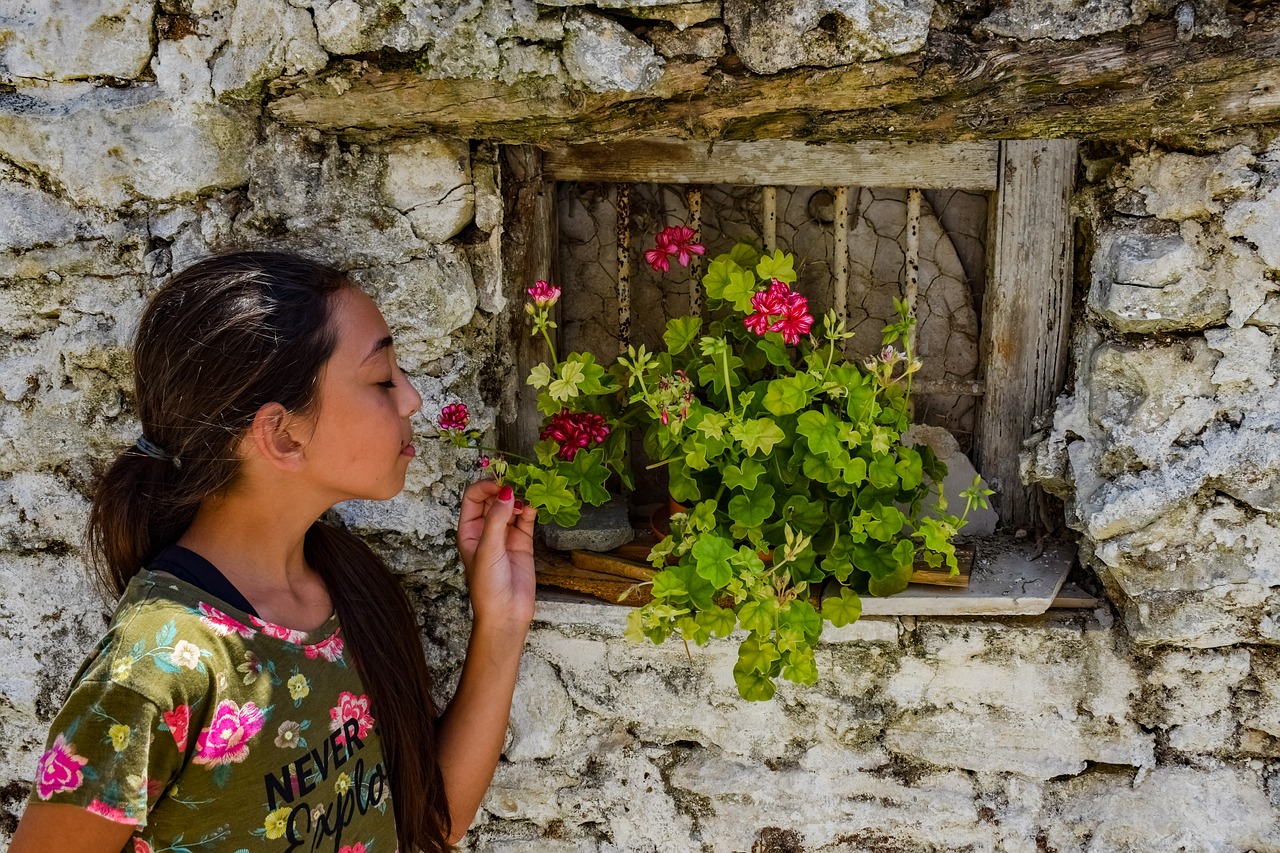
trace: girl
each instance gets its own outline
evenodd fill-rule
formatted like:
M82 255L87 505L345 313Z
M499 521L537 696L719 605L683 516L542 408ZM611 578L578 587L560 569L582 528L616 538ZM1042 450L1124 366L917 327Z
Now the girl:
M86 540L92 565L121 600L107 633L79 673L55 723L11 851L229 852L250 850L379 853L446 850L465 833L488 786L502 746L521 652L533 611L532 511L491 481L474 484L464 494L457 538L475 616L468 651L455 696L442 714L434 705L418 627L403 590L387 567L359 539L318 519L337 502L353 499L388 499L400 491L414 453L409 418L423 402L397 365L387 324L371 299L339 272L291 254L253 252L211 257L178 274L158 291L143 313L134 350L136 399L143 436L110 467L93 501Z

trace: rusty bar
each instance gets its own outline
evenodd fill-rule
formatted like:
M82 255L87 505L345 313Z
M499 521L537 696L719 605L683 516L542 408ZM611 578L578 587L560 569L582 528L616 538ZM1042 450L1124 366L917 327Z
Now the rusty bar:
M617 186L617 225L616 232L618 275L617 289L618 305L618 327L620 352L625 352L629 343L631 320L630 278L631 274L631 198L632 184L622 183Z
M767 254L771 254L777 249L777 188L773 186L764 186L762 190L762 222L764 247Z
M690 278L689 290L690 306L689 310L690 316L702 316L702 293L701 282L703 262L703 256L694 254L691 259L689 270ZM689 186L686 191L686 198L689 216L689 223L694 232L694 243L701 243L702 188L698 186Z

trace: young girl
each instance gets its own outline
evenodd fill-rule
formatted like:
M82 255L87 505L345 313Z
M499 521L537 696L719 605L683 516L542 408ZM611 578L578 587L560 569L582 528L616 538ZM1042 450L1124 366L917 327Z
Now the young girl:
M93 501L87 539L91 562L121 601L107 633L82 668L51 730L29 803L10 848L13 853L45 851L385 853L446 850L464 835L490 782L504 739L520 655L533 611L532 512L491 481L476 483L464 493L457 538L475 616L457 693L442 714L434 705L417 622L396 577L361 541L319 519L335 502L389 498L400 491L414 454L409 418L423 402L397 365L387 324L372 300L340 273L297 256L252 251L209 258L176 275L152 298L141 319L134 352L136 399L142 435L108 470Z

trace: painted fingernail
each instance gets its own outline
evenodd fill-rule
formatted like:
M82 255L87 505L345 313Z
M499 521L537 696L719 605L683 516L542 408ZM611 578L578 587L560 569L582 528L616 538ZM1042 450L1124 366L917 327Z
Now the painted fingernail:
M512 487L509 485L505 485L501 488L498 496L500 500L505 502L513 500L514 493Z
M524 506L523 502L520 500L516 500L514 504L515 511L519 511L523 510Z

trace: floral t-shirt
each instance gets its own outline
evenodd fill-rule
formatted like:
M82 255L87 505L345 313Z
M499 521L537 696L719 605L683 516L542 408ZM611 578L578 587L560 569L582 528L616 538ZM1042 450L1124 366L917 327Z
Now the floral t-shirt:
M310 634L280 627L239 611L185 582L145 570L130 582L104 639L78 672L66 704L51 727L49 744L39 763L31 800L73 804L117 822L136 826L132 853L235 853L242 851L353 853L395 853L397 842L386 768L367 694L343 643L336 615Z

